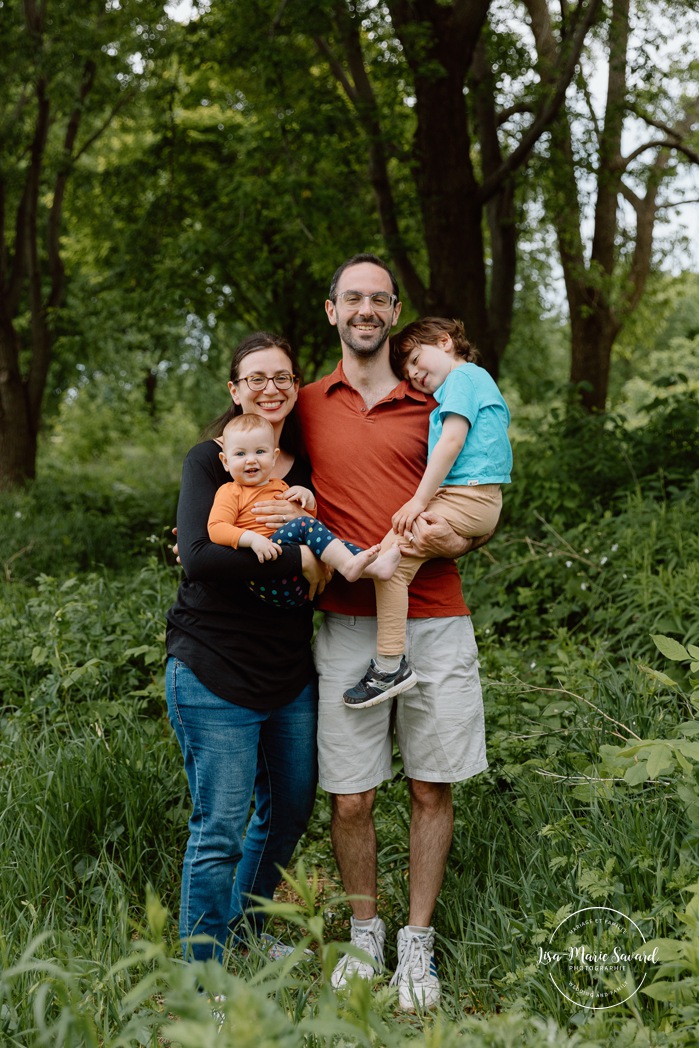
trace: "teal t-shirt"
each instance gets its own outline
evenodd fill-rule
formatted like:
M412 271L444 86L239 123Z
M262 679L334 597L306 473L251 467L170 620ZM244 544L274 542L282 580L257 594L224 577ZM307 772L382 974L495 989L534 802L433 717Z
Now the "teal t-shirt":
M468 420L470 427L461 451L448 475L442 483L446 486L455 486L509 483L512 464L512 453L507 431L510 420L509 409L495 382L486 370L473 363L465 363L452 370L444 382L433 394L439 406L430 414L428 457L441 436L444 419L449 412L460 415Z

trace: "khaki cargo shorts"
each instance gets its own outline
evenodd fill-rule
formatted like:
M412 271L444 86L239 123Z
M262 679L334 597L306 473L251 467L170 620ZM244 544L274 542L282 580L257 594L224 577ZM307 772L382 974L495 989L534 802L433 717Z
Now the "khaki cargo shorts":
M319 781L323 789L336 795L364 792L391 778L394 736L402 757L406 776L419 781L449 783L466 780L487 768L483 704L478 668L477 648L470 616L408 620L406 657L419 677L416 687L390 700L361 710L344 706L342 694L362 677L376 651L376 617L348 617L328 612L315 641L315 660L319 675Z

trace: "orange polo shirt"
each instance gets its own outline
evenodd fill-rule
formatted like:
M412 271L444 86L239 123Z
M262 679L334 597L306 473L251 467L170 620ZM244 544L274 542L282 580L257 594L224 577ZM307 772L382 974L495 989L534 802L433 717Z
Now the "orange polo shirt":
M365 548L380 541L391 528L391 515L415 493L426 465L428 418L435 405L433 398L413 389L407 381L399 381L390 394L370 409L345 378L341 362L332 374L300 389L297 407L312 471L312 480L317 501L317 517L336 535ZM433 559L421 567L410 587L409 617L413 618L457 616L469 613L462 596L460 576L453 560ZM360 616L376 614L373 582L364 579L350 584L337 573L319 601L322 610Z

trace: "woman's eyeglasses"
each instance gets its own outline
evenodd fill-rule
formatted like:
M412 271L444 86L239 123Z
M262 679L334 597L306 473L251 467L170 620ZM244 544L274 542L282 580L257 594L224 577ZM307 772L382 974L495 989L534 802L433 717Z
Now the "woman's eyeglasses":
M268 376L260 374L253 374L245 377L241 377L238 381L245 381L251 391L263 391L271 380L277 389L284 390L291 388L297 379L297 376L288 372L280 372L272 376Z

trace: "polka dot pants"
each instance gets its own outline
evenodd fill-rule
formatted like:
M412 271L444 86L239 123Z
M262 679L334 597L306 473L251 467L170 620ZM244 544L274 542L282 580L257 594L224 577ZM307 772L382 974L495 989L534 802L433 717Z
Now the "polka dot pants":
M330 542L338 538L320 522L311 517L298 517L284 524L270 536L270 540L281 545L287 544L306 545L319 559ZM263 585L253 582L249 584L252 591L263 600L279 606L296 607L303 605L308 596L308 584L302 574L268 581ZM355 556L362 548L349 542L343 543Z

